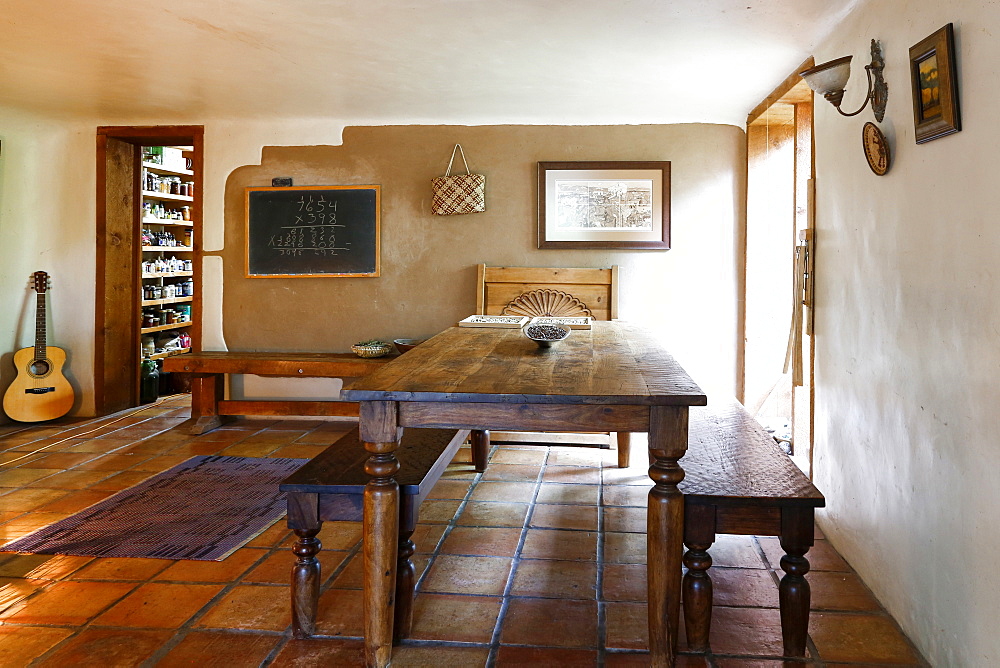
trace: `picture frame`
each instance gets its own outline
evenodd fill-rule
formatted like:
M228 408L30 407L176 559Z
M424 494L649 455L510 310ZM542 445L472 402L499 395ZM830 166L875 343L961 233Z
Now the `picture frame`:
M538 220L537 241L539 249L625 249L666 250L670 248L670 161L575 161L571 162L539 162L537 168L538 190Z
M921 144L961 131L953 23L949 23L909 49L909 55L916 144Z

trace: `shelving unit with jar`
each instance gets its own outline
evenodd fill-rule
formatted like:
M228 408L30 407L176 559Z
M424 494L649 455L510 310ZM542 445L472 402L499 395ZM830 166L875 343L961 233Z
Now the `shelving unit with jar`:
M192 214L195 197L195 173L188 168L191 162L184 157L185 147L143 146L142 150L141 195L141 297L140 356L158 359L187 352L192 348L192 330L196 323L192 307L197 291L195 275L195 225Z

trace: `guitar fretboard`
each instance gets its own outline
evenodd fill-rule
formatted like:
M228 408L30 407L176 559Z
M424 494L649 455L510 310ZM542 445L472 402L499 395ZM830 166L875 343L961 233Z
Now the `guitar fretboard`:
M36 293L36 318L34 356L35 360L42 360L46 359L46 325L45 294L43 291Z

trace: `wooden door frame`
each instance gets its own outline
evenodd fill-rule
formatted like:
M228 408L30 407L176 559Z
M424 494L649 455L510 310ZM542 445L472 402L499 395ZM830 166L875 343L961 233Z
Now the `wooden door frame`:
M135 296L142 291L138 270L141 260L140 234L141 224L140 201L141 145L189 145L194 148L192 155L195 190L191 210L193 226L193 268L196 290L192 302L192 348L199 351L201 344L201 262L203 203L204 126L186 125L165 125L161 126L102 126L97 128L96 142L97 190L96 212L95 341L94 366L95 409L98 416L124 407L109 405L108 388L125 380L107 376L105 362L111 354L124 354L138 377L140 313ZM107 247L120 245L124 241L113 233L109 234L107 221L108 211L109 184L107 143L110 138L136 146L132 159L133 178L130 198L133 211L132 238L127 241L133 249L128 269L135 281L131 295L107 288ZM120 352L106 350L106 325L114 320L111 315L129 312L127 339L136 343L130 350ZM138 405L138 382L130 389L131 405Z

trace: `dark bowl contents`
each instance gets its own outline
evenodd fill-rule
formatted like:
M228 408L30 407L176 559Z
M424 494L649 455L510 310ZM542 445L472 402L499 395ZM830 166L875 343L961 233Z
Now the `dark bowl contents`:
M553 325L530 325L523 330L525 335L536 342L541 348L546 348L550 347L552 343L560 341L568 337L570 333L571 329Z
M405 353L425 341L424 339L407 339L394 339L394 345L400 353Z

